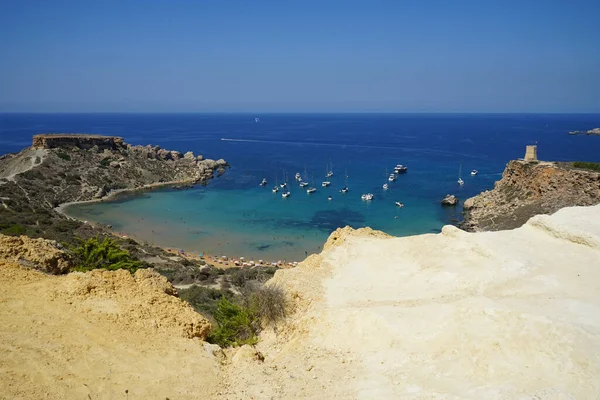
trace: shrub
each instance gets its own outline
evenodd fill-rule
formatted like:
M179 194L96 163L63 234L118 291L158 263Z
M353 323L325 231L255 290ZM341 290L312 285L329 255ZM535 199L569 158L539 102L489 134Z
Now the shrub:
M108 167L110 165L111 159L109 158L105 158L100 161L100 166L103 167Z
M590 162L574 162L572 167L583 169L591 170L596 171L600 171L600 163Z
M222 347L237 346L246 344L253 345L258 342L257 334L259 330L256 317L252 315L251 311L247 308L238 305L224 297L217 302L217 309L213 316L218 326L213 329L207 339L211 343L215 343Z
M57 155L60 158L66 161L70 161L71 159L70 155L64 152L58 152Z
M1 230L0 233L11 236L18 236L22 235L26 233L26 227L20 224L13 224Z
M216 289L194 285L189 288L179 290L179 297L189 303L197 311L210 318L213 318L217 310L217 304L221 298L225 297L229 299L233 298L233 294L229 291L223 291Z
M75 265L74 270L79 271L87 271L98 268L112 270L125 269L132 273L144 266L140 261L133 258L128 251L122 249L111 239L107 237L101 241L96 237L82 242L79 246L71 249L74 257Z
M285 318L287 310L287 301L284 290L279 285L251 285L244 290L243 296L247 307L252 310L252 314L257 316L263 324L268 325L277 323Z

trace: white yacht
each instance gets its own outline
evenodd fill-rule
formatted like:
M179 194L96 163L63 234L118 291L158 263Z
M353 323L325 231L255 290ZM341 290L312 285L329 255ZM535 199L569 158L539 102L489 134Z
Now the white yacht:
M399 164L394 168L394 172L397 174L401 174L406 172L407 171L407 167L400 164Z
M371 201L373 199L374 195L370 193L366 193L368 194L363 194L361 197L362 200L367 201Z
M290 191L286 191L282 193L282 198L286 198L290 196L291 192L290 194Z
M384 183L383 186L383 190L388 190L389 188L389 187L388 183Z
M300 188L301 187L305 187L309 185L308 182L302 181L299 183Z
M396 206L397 206L401 208L402 207L404 207L404 204L398 201L395 202Z
M266 178L263 178L260 184L260 186L266 186L267 182Z
M461 186L464 185L464 182L461 177L462 173L462 162L459 167L459 171L457 183Z
M394 174L390 174L388 178L389 183L390 182L394 182L396 179L396 175Z
M273 193L277 193L279 191L279 187L278 186L274 186L272 190Z
M302 179L301 174L297 172L295 175L295 176L296 181L300 181L298 182L302 181Z
M478 174L478 171L476 170L472 170L471 172L471 176L474 176Z
M325 181L323 182L322 183L322 187L326 187L330 186L331 182L329 181Z
M313 187L311 187L306 190L307 194L309 194L313 193L317 191L317 189Z

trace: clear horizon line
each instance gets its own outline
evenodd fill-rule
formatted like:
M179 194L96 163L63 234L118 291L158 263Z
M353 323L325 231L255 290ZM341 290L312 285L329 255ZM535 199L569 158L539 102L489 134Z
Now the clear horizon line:
M235 114L242 115L312 115L316 114L321 115L393 115L600 115L600 111L592 112L563 112L543 111L535 112L497 111L477 112L455 111L414 111L410 112L400 111L71 111L0 111L0 115L29 114L107 114L165 114L212 115L216 114L229 115Z

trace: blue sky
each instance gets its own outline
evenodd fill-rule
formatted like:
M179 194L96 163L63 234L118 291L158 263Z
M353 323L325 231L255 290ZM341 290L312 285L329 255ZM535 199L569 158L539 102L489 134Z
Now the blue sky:
M128 0L68 1L0 0L0 111L47 112L257 112L600 112L600 1L507 0L449 1L309 1Z

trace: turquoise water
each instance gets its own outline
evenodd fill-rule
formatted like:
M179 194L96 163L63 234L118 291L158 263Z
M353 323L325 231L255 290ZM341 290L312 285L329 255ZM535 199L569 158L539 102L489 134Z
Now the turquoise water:
M112 225L114 229L160 245L193 251L270 260L278 259L301 260L306 254L318 251L330 233L338 227L349 225L355 227L369 226L394 235L407 235L435 232L460 218L460 208L442 208L439 202L449 192L463 200L493 186L500 177L506 162L523 156L525 145L539 142L538 152L541 159L600 161L600 137L569 136L568 131L589 129L600 125L600 115L421 115L369 114L347 115L319 114L261 115L258 124L250 114L138 114L49 114L45 115L1 115L0 144L6 152L20 149L33 133L59 131L120 135L133 144L157 144L164 148L194 152L210 158L225 158L233 165L224 175L203 186L184 191L162 190L137 196L125 201L73 206L68 211L83 219ZM318 191L309 196L292 180L296 172L304 173L305 166ZM410 169L385 191L381 187L396 164L405 164ZM270 191L276 181L281 182L286 174L292 195L286 200ZM333 165L332 186L324 189L320 186L328 164ZM461 164L466 185L459 187L456 182ZM369 192L376 196L372 202L361 201L360 194ZM350 192L343 196L339 191L345 184L346 170ZM258 185L264 176L269 182L265 188ZM478 169L479 175L470 177L470 169ZM398 209L394 201L402 201L406 207Z

